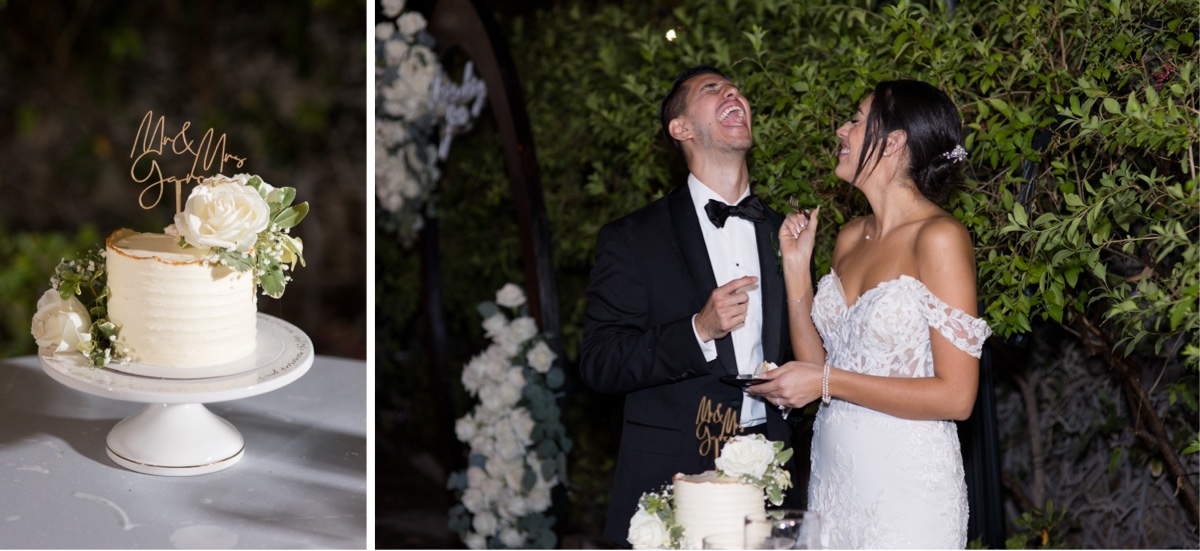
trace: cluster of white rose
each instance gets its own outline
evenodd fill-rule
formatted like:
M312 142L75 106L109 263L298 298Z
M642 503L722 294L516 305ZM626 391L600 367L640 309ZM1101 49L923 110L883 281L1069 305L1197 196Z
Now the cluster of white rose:
M535 374L544 375L551 370L556 356L544 340L539 339L535 321L527 316L518 316L511 320L500 311L485 319L483 326L492 343L485 351L471 359L463 370L462 381L467 392L480 401L474 409L456 422L457 439L469 445L471 457L484 458L481 465L472 465L467 470L461 503L471 515L470 529L462 534L464 543L471 549L489 548L489 538L505 547L518 548L530 543L531 536L518 528L518 521L527 515L548 510L551 505L551 489L559 483L558 477L544 475L544 458L535 452L533 434L536 422L529 409L520 405L527 385L538 382L526 380L524 367L528 366ZM521 288L510 282L497 293L496 305L512 310L522 307L526 300Z
M205 179L193 188L181 212L175 215L173 224L164 230L166 234L180 236L182 244L211 250L205 261L222 264L241 272L252 271L256 283L265 295L279 299L292 277L287 274L297 262L303 263L303 244L301 239L290 236L290 229L305 218L309 208L307 202L293 205L296 193L294 188L272 186L258 176L239 174L230 177L219 174Z
M117 327L106 319L108 294L106 288L107 272L104 248L97 248L78 260L62 259L50 281L51 287L39 298L31 324L31 332L39 348L56 354L77 352L86 356L94 367L101 367L115 361L125 364L129 363L128 350L117 341Z
M420 211L440 176L437 155L436 126L441 116L437 103L431 101L433 83L443 69L431 47L433 42L426 30L426 20L418 11L403 13L405 0L383 0L381 13L388 19L376 25L376 58L375 79L377 110L375 123L376 195L383 211L396 217L401 240L410 241L424 224Z

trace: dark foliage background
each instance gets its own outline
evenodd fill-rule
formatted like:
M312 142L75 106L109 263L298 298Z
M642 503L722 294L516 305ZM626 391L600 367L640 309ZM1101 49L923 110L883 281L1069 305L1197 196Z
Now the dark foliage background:
M190 120L195 139L208 129L227 136L227 152L247 159L242 169L226 165L224 173L254 172L273 185L296 187L299 201L309 201L312 211L295 232L303 239L308 267L299 269L283 300L259 299L260 310L298 324L313 340L319 354L366 358L366 3L362 1L237 2L224 0L104 2L81 1L0 2L0 194L0 287L4 294L0 353L8 355L34 352L27 324L58 260L93 246L118 227L157 232L170 223L174 210L173 191L154 210L142 210L137 201L143 185L131 181L129 155L139 123L148 111L165 118L169 136ZM166 174L185 174L189 166L167 166Z
M717 64L732 73L753 105L756 140L750 163L754 190L782 209L793 195L806 206L822 204L826 249L817 259L823 273L837 227L866 209L859 195L832 176L834 131L877 80L907 76L929 80L951 93L968 124L971 182L948 206L975 234L984 315L997 333L991 345L996 358L1006 516L1011 545L1022 547L1196 547L1195 494L1198 475L1196 392L1200 210L1196 187L1198 158L1197 11L1189 1L1043 0L960 3L952 18L942 2L872 1L695 0L687 2L556 2L522 13L499 12L526 96L551 226L568 373L575 365L595 236L600 226L677 186L685 173L676 153L658 138L657 103L680 68L699 63ZM485 345L475 306L506 282L522 280L516 225L496 132L485 116L473 133L457 141L443 172L438 237L452 347L450 388L433 387L428 362L418 257L378 234L379 447L433 463L446 427L434 414L436 397L449 397L457 416L467 409L457 381L462 364ZM575 385L566 396L566 421L574 441L570 511L562 531L592 538L601 526L619 427L619 397L597 395ZM677 30L677 41L665 40L666 29Z

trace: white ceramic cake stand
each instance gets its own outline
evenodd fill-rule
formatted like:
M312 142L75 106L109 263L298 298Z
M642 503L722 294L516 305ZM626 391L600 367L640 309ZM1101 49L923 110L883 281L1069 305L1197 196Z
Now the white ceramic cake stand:
M43 370L58 382L76 390L107 398L148 404L142 411L119 422L107 436L107 454L118 465L137 472L165 476L192 476L220 471L237 463L244 455L244 439L232 424L209 411L203 404L251 397L278 389L296 380L310 368L314 359L313 345L308 336L292 324L259 312L257 322L257 345L254 363L244 360L245 370L230 375L183 378L147 376L122 371L131 367L114 365L97 370L81 353L51 353L47 350L40 351L38 357ZM142 372L160 370L151 366L140 366Z

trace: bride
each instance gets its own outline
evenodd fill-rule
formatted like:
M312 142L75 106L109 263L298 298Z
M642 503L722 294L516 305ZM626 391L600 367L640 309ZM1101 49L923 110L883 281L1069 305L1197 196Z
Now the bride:
M966 543L968 508L962 460L954 421L970 416L978 385L978 359L990 329L976 314L975 268L972 241L965 227L938 205L958 181L967 154L961 145L962 121L949 96L925 82L901 80L880 82L837 133L840 140L836 175L859 189L868 200L873 214L848 222L838 233L830 273L821 278L814 296L809 268L820 211L789 214L780 231L793 348L798 359L764 375L771 380L749 390L781 408L799 408L819 398L823 403L814 423L808 507L821 515L822 544L834 548L963 548Z

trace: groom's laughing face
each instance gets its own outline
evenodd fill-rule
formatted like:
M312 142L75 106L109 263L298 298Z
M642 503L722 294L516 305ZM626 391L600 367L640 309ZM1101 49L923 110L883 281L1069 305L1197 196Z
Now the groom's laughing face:
M694 140L695 144L707 150L745 152L752 146L751 113L748 101L734 84L720 75L711 73L694 76L686 82L686 108L683 116L678 119L685 137Z

